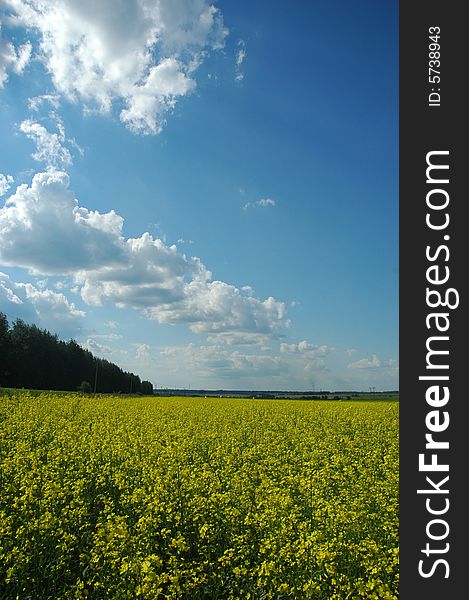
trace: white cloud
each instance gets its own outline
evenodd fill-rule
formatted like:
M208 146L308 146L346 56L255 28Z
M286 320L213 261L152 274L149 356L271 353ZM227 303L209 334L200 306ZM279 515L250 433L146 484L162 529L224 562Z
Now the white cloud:
M7 193L10 188L12 183L13 183L13 177L10 175L5 175L1 173L0 174L0 196L1 196Z
M11 41L2 41L1 20L0 23L0 88L3 88L8 79L8 72L12 71L18 75L22 74L31 57L32 45L28 42L16 48Z
M64 274L82 268L91 268L96 265L119 263L124 253L124 246L121 236L123 219L113 211L103 214L80 207L69 189L69 179L67 173L50 171L46 173L39 173L34 176L31 186L21 184L0 210L0 259L4 265L26 267L40 274Z
M236 57L236 65L239 66L242 64L246 56L245 44L243 40L239 40L237 44L239 49L238 50Z
M154 357L154 379L164 386L185 387L189 385L202 388L245 389L324 390L345 389L351 378L357 379L364 375L363 371L347 372L347 378L343 377L344 365L335 363L338 355L326 354L320 355L315 361L309 358L305 352L279 353L254 346L247 348L233 348L229 344L207 345L188 344L183 346L175 346L166 348ZM323 353L325 347L318 346ZM181 363L185 367L181 371Z
M69 302L63 294L54 292L48 289L38 289L29 283L16 283L17 288L23 289L27 298L35 308L37 314L43 322L48 319L52 313L54 320L70 319L81 318L85 316L85 312L76 308L75 304Z
M273 377L278 376L287 370L287 365L279 357L260 354L248 354L237 351L230 351L220 347L212 346L197 346L192 343L185 346L174 346L166 348L160 354L167 369L175 372L180 371L180 365L184 364L189 373L197 373L198 377L205 378L211 378L215 375L221 378L231 378L235 380L253 376L260 377L264 376Z
M298 343L298 351L301 352L307 352L315 350L317 347L314 346L305 340L304 340Z
M42 94L28 99L28 105L29 109L33 111L38 112L43 104L47 102L50 103L56 110L60 104L60 98L58 94Z
M69 188L69 179L66 173L55 171L35 174L30 187L25 184L19 186L0 211L0 261L6 265L27 268L38 274L60 274L72 276L74 282L80 289L83 300L88 304L97 306L109 302L121 307L143 309L147 317L167 324L187 324L196 333L218 334L223 332L260 334L271 338L281 336L284 329L289 326L284 303L270 297L264 300L254 297L250 287L243 290L221 281L211 281L211 274L197 257L187 258L185 254L179 253L175 245L169 246L145 232L140 238L123 238L123 219L113 211L103 214L80 207Z
M149 345L145 343L141 343L139 344L134 344L135 350L135 356L137 360L141 363L148 364L151 360L151 350Z
M274 206L276 205L276 201L270 198L266 198L265 199L261 199L255 203L259 206L262 207Z
M69 150L64 146L65 138L65 133L59 121L58 124L59 133L51 133L42 125L34 121L27 119L22 122L19 128L26 136L34 142L37 151L31 155L36 161L43 162L48 166L53 167L65 167L71 165L73 161Z
M0 37L0 88L3 87L8 78L8 70L12 68L15 63L17 59L17 55L14 47L11 43L3 41L1 37ZM0 30L0 36L1 36L1 28Z
M14 286L7 275L1 272L0 273L0 306L2 306L2 312L9 312L4 308L9 304L14 304L19 305L23 303L23 302L13 290L13 286Z
M237 49L235 61L235 81L239 82L243 81L244 77L244 73L242 70L241 66L247 56L245 43L242 39L237 42Z
M86 341L83 347L89 351L94 355L99 355L103 356L104 355L108 355L114 353L111 347L105 344L103 344L97 341L91 337L86 340Z
M207 342L211 344L227 346L254 346L263 348L267 348L267 345L271 338L269 335L254 332L222 332L215 334L211 334L207 336Z
M276 206L276 202L274 199L268 198L264 198L254 202L248 202L243 205L243 210L246 210L250 208L255 207L265 208L271 206Z
M45 279L36 280L36 286L40 289L46 289L48 285L48 282L47 278Z
M161 132L165 124L163 115L175 106L177 97L185 95L195 89L195 81L183 74L181 63L173 58L165 58L157 65L151 68L148 76L142 85L134 86L133 92L127 99L128 108L121 110L120 117L122 121L133 133L156 134Z
M166 113L173 108L177 100L194 89L195 81L191 75L209 52L222 47L227 34L220 11L206 0L88 0L28 0L10 0L11 15L8 19L9 25L24 27L38 35L39 42L36 50L52 80L56 92L73 102L81 102L86 110L109 113L114 105L123 107L120 113L121 120L134 132L145 134L159 133L164 125ZM6 44L5 66L21 59L12 46Z
M230 331L235 332L254 332L277 337L289 323L286 319L285 304L270 297L263 301L257 298L243 295L238 288L220 281L208 281L206 277L194 277L194 279L184 286L182 298L170 304L161 304L152 308L148 309L148 314L162 323L189 323L192 330L197 333L209 333L213 334Z
M305 340L303 340L297 343L280 343L280 352L289 355L292 362L292 364L299 366L307 373L324 370L326 370L325 357L335 350L333 348L326 345L315 345Z
M286 343L281 343L280 346L280 351L283 353L291 353L298 352L298 344L294 343L290 344Z
M298 353L317 356L324 355L329 353L334 350L334 349L326 345L314 345L304 340L297 343L290 343L292 344L284 343L280 343L280 351L283 353Z
M17 58L15 63L13 69L16 74L21 75L29 62L31 57L31 52L32 48L31 44L28 42L18 48L17 54Z
M131 239L115 238L115 244L120 256L120 262L103 260L96 268L89 267L76 272L75 279L82 287L82 297L89 304L98 306L105 302L111 302L120 307L147 309L151 308L156 311L152 316L162 322L170 321L156 314L159 310L163 312L167 309L171 314L175 303L183 301L185 294L186 279L196 275L200 263L194 259L187 259L184 255L177 252L176 246L168 246L158 239L153 239L149 233L145 233L139 238Z
M95 334L89 337L96 340L101 339L110 341L114 341L119 340L123 338L123 336L119 334Z
M352 363L348 364L348 368L353 369L372 369L382 367L382 362L374 353L371 358L363 358L359 360Z
M39 327L47 329L64 338L74 336L81 331L82 321L87 314L78 308L61 293L57 293L47 289L40 289L29 283L15 283L5 274L0 272L0 310L10 317L21 318L29 322L34 321Z

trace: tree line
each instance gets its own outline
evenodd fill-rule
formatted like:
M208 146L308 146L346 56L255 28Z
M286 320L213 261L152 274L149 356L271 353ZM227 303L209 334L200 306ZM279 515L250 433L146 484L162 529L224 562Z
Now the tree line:
M100 393L130 393L153 394L153 385L148 381L141 381L139 376L125 371L110 361L96 357L89 351L83 348L73 339L66 342L61 340L54 334L18 319L10 326L6 315L0 312L0 387L73 391L80 390L86 392L94 391Z

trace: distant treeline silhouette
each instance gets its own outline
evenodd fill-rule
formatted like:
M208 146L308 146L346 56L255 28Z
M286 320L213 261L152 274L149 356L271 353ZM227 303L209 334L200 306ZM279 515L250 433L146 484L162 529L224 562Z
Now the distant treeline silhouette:
M91 352L83 348L73 339L67 342L61 340L54 334L18 319L10 326L6 315L0 312L0 387L72 391L81 390L85 392L94 391L104 393L132 393L153 394L153 385L147 381L141 381L139 376L124 371L116 365L104 359L95 357Z

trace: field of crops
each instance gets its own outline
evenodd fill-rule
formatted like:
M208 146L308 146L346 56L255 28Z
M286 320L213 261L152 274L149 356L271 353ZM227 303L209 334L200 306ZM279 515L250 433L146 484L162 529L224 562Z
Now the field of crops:
M136 398L36 395L20 392L0 399L0 598L7 599L196 599L392 599L398 597L398 402L317 402L187 398Z

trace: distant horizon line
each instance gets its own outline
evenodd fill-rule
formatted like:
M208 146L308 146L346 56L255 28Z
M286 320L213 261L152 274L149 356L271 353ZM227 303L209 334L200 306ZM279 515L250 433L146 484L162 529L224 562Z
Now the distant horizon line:
M313 395L318 394L365 394L369 395L380 394L399 394L401 390L321 390L286 390L272 389L226 388L204 388L178 387L154 386L154 390L165 391L203 392L216 393L226 393L230 392L245 393L277 393L300 394L309 394Z

